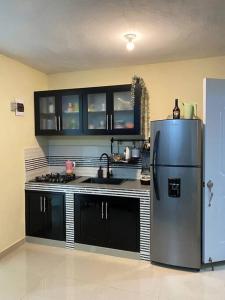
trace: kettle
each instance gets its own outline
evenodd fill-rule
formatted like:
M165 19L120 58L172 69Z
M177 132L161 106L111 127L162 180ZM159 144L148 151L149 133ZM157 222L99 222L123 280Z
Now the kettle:
M73 174L75 167L75 162L68 160L65 162L66 172L66 174L69 175Z
M197 118L197 104L195 103L190 103L184 102L182 103L183 105L183 115L184 119L190 119Z

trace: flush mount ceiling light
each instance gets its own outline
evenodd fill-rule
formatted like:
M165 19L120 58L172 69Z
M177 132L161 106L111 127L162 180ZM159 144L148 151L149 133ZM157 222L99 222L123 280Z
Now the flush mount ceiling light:
M132 51L134 49L134 45L135 46L133 41L134 41L135 38L136 40L136 34L130 33L129 34L125 34L124 37L126 38L127 42L126 47L128 51Z

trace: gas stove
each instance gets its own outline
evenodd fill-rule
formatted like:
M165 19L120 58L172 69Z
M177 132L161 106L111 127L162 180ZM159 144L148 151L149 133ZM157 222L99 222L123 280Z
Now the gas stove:
M74 174L68 175L66 174L54 173L44 175L35 177L35 179L33 180L31 180L31 182L35 182L52 183L62 183L64 184L79 178L81 177L78 177Z

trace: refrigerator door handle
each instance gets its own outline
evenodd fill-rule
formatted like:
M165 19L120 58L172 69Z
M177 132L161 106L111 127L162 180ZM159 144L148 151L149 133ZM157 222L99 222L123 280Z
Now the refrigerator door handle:
M157 131L155 137L153 149L153 158L152 165L154 166L156 164L158 149L159 143L160 131Z
M160 200L159 193L158 185L157 172L157 168L156 163L157 159L158 149L159 143L160 131L157 131L156 134L154 142L153 155L153 160L152 164L153 170L153 182L155 191L156 199L159 200Z

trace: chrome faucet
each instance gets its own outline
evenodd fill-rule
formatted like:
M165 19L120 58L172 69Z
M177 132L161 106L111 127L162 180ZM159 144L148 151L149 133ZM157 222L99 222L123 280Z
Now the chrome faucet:
M112 174L109 170L110 158L108 154L107 153L103 153L100 157L100 162L102 159L104 155L107 159L107 178L109 178L113 175Z

